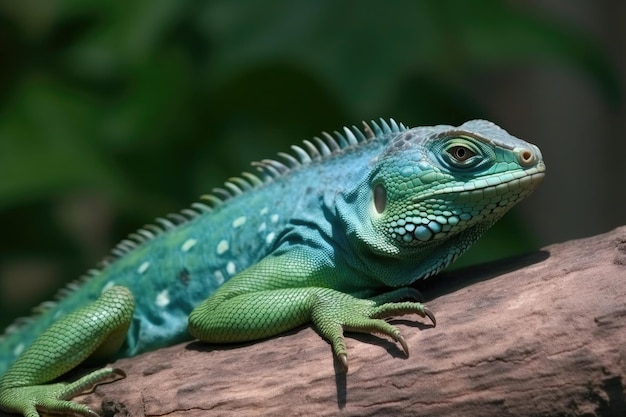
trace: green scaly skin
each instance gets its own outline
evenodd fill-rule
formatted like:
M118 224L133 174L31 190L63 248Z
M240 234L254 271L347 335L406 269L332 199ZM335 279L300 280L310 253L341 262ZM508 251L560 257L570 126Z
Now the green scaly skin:
M226 183L226 190L219 190L180 214L156 220L159 226L147 226L118 245L100 269L90 271L80 283L71 285L57 302L43 306L36 317L9 328L0 341L0 409L33 417L43 411L93 416L93 410L68 400L91 386L122 371L108 368L95 371L72 383L49 383L89 358L127 357L194 337L209 343L225 343L263 339L310 322L328 342L345 370L349 367L343 331L385 334L400 344L408 356L408 346L397 328L384 321L386 317L414 313L435 322L434 315L417 300L419 293L406 285L437 273L456 259L511 207L531 193L544 176L545 166L538 148L515 137L488 121L470 121L458 127L438 126L409 129L393 120L367 123L362 131L354 127L293 147L294 155L280 154L285 162L266 160L256 163L261 175L245 174Z

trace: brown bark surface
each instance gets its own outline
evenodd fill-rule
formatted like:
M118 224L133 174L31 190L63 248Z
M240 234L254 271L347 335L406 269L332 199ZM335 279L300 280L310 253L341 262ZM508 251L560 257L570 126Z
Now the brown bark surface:
M553 245L529 255L456 271L431 279L420 288L439 322L436 329L418 316L406 316L393 321L400 327L412 354L406 359L398 346L387 339L363 335L348 335L350 371L346 376L333 358L329 345L309 326L279 337L245 345L213 346L190 342L113 363L129 375L125 379L97 387L94 393L76 398L106 415L169 416L285 415L410 416L626 416L626 226L600 236Z

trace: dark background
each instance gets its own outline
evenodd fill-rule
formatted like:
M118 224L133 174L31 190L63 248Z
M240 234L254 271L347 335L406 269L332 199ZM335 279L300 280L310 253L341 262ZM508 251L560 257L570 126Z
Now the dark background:
M542 148L548 169L547 178L536 193L512 212L462 260L465 264L509 256L552 243L600 233L624 223L624 201L626 112L623 99L626 68L626 2L603 0L498 1L267 1L254 3L221 1L142 0L127 2L97 2L70 0L0 0L0 315L0 328L96 263L118 240L157 216L182 209L229 177L248 169L249 161L270 157L313 135L380 117L393 117L410 126L426 124L459 124L470 118L487 118Z

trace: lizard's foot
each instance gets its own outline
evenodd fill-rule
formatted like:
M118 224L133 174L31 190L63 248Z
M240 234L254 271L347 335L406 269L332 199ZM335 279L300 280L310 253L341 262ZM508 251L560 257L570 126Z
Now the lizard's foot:
M8 388L0 387L0 409L13 413L20 413L27 417L39 417L39 411L56 414L64 414L97 417L96 413L88 407L68 400L78 394L86 391L95 385L104 381L112 376L126 377L124 372L118 369L110 368L104 368L90 373L71 383L61 383L12 387Z
M405 340L398 328L388 323L384 318L392 316L415 313L423 317L428 317L435 326L436 322L433 313L421 303L412 301L402 302L386 302L380 305L377 301L384 300L397 299L399 295L413 294L405 290L400 289L372 300L364 300L330 290L319 296L319 301L312 311L312 321L320 333L329 340L333 348L334 353L341 363L346 372L348 368L347 353L343 331L352 331L364 333L387 335L400 345L408 358L409 350Z
M133 295L127 288L115 286L107 290L96 300L54 322L36 338L34 342L23 352L0 379L0 409L33 417L39 416L37 409L58 413L91 416L96 414L84 406L67 401L75 395L113 375L125 375L121 371L109 368L94 371L74 382L45 385L68 372L89 357L106 356L116 351L123 341L132 318L134 303Z

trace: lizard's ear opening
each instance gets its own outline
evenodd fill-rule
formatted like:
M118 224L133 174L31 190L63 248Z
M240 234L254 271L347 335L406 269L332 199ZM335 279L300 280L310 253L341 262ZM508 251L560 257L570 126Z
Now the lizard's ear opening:
M373 191L373 195L374 205L376 210L378 214L382 214L385 209L387 201L387 195L386 190L383 184L379 183L375 185Z

